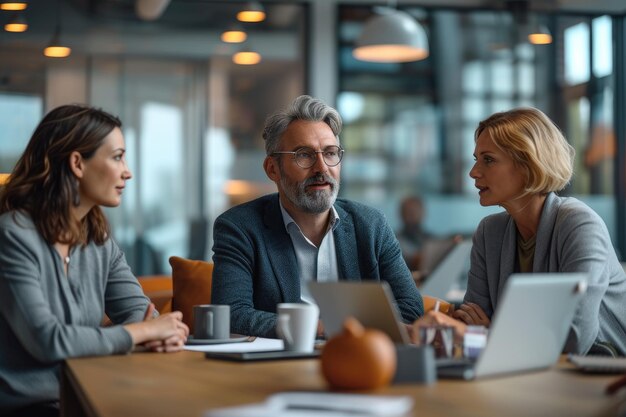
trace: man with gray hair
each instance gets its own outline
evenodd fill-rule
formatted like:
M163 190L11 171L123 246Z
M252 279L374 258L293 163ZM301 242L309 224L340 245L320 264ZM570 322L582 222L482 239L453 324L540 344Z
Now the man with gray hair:
M337 111L321 101L308 96L299 96L289 107L268 117L263 133L267 155L263 165L266 175L276 183L278 192L232 208L217 218L214 227L212 303L231 305L231 331L235 333L275 338L277 303L311 301L306 284L310 281L366 280L387 281L390 285L404 322L411 323L423 314L422 300L403 258L398 242L384 217L379 211L364 205L337 198L340 185L340 166L344 153L339 142L342 121Z

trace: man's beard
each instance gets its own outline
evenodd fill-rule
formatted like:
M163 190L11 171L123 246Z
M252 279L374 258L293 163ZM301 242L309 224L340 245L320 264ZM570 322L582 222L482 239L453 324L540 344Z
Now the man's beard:
M281 176L280 183L287 199L298 208L306 213L317 214L322 213L330 209L337 197L340 186L339 182L329 175L320 173L307 179L301 183L295 183L288 180L281 167ZM318 183L328 183L330 186L330 190L325 190L306 191L307 186Z

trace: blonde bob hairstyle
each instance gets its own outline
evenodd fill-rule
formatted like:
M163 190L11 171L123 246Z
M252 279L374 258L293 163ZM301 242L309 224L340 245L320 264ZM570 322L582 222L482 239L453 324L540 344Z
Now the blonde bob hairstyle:
M560 130L543 112L534 108L519 108L508 111L496 113L479 123L475 133L475 141L484 132L488 134L498 148L512 157L517 166L524 168L526 172L527 182L525 194L543 194L562 190L569 182L573 174L574 148L569 144Z

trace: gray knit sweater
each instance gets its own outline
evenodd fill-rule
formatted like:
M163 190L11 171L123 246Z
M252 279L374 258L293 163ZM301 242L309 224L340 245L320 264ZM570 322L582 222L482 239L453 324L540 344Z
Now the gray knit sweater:
M100 246L93 243L71 249L67 277L63 269L63 261L57 251L40 236L29 216L17 211L0 215L0 414L24 406L40 402L57 401L59 397L59 372L61 363L65 358L123 353L132 350L132 338L121 324L142 320L149 301L144 295L117 245L110 239ZM108 327L100 327L105 311L115 325Z

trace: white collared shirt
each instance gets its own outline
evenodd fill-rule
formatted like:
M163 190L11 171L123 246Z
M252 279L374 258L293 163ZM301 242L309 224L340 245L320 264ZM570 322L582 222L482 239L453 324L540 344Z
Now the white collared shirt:
M306 283L312 281L324 282L329 281L338 281L339 276L335 244L333 232L338 225L340 219L337 212L333 206L331 206L331 216L327 230L319 246L315 246L302 232L300 228L284 208L279 199L281 212L286 229L292 241L297 260L299 272L301 291L301 299L306 302L313 303L313 300L308 290Z

